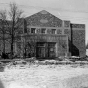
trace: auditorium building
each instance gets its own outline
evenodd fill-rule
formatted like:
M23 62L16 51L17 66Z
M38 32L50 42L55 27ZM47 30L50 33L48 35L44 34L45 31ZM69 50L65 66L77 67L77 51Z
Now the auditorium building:
M16 40L14 44L14 51L16 55L19 54L17 55L24 56L22 55L30 56L30 55L34 56L38 58L54 58L62 56L78 56L82 57L85 56L86 52L85 45L85 24L78 24L72 23L68 20L62 20L48 12L44 10L41 11L30 16L25 18L23 23L23 27L21 28L22 34L21 32L19 40Z

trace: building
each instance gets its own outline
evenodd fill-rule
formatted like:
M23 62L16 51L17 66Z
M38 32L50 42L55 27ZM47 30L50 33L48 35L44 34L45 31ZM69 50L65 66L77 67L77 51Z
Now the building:
M28 56L29 55L36 56L38 58L53 58L61 56L82 56L80 57L85 56L86 52L85 45L85 24L76 24L69 22L71 21L66 20L62 20L58 18L50 13L44 10L41 11L31 16L25 18L24 21L23 26L20 31L21 31L20 36L22 37L17 37L20 39L18 40L17 38L14 44L14 50L15 54L17 54L21 56L24 54ZM8 52L10 50L9 48Z

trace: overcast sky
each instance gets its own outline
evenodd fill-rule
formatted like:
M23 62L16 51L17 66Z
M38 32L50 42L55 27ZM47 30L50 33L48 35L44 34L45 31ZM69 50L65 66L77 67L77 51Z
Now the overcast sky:
M85 24L86 26L86 34L85 39L86 37L86 44L88 41L88 0L0 0L0 9L8 9L9 5L8 7L8 3L12 2L16 2L24 12L25 17L26 16L29 16L39 11L44 10L44 9L48 11L54 15L55 15L60 18L64 20L69 20L73 23L78 23Z

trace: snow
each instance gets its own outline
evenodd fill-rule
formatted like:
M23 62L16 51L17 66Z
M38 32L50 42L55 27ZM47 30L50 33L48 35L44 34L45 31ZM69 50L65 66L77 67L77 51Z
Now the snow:
M8 68L8 67L7 65L4 71L5 72L0 72L0 79L4 87L1 88L84 88L84 87L88 88L88 67L87 65L83 66L77 65L53 65L55 64L51 65L42 65L34 64L28 65L28 64L24 66L19 65L13 66L13 65Z

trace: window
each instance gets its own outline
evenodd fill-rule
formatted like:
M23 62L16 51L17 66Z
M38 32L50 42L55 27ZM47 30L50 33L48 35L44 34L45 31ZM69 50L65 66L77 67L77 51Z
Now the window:
M62 29L57 29L57 34L62 34Z
M35 33L35 28L31 28L31 33Z
M36 33L39 33L37 34L41 33L41 29L39 28L37 28Z
M56 30L57 29L52 29L51 33L54 34L55 34Z
M45 28L41 28L41 33L45 34L46 29Z

